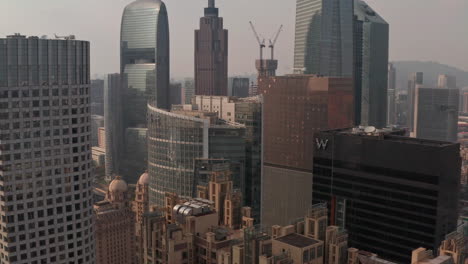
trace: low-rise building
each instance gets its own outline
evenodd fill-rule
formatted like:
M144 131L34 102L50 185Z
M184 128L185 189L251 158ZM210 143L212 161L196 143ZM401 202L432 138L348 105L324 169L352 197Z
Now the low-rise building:
M292 233L273 240L272 247L272 251L273 255L279 255L287 253L293 261L294 264L324 264L324 248L323 241L316 240L306 236L296 233Z

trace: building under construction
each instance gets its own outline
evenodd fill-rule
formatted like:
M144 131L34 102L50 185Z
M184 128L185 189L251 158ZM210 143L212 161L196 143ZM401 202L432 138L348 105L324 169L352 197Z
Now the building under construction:
M266 48L266 43L265 45L266 40L261 38L257 32L252 22L249 23L255 36L258 42L260 50L260 55L259 59L255 61L256 68L258 72L258 77L276 76L276 71L278 67L278 60L274 60L274 48L277 40L282 30L283 26L281 25L279 29L274 36L273 39L269 39L269 43L268 48L270 48L271 54L270 59L264 59L263 53L263 49Z

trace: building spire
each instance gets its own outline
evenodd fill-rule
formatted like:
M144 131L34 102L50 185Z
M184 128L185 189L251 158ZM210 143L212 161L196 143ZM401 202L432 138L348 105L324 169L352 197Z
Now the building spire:
M215 0L208 0L208 7L210 8L214 8L215 6Z
M215 0L208 0L208 6L209 7L205 8L205 16L208 17L218 17L218 8L215 7Z

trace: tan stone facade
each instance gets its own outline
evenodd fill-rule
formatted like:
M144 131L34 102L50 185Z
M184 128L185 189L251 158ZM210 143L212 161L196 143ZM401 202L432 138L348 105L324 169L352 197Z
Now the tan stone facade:
M96 229L95 233L96 241L96 264L131 264L136 263L135 254L135 218L130 206L129 199L127 195L128 188L126 183L118 177L110 183L105 200L97 203L94 206L96 217Z
M147 172L141 175L136 185L135 194L135 199L132 205L132 209L135 215L135 227L136 251L137 263L143 263L143 246L144 242L143 233L143 220L144 214L149 211L149 199L148 194L149 176Z

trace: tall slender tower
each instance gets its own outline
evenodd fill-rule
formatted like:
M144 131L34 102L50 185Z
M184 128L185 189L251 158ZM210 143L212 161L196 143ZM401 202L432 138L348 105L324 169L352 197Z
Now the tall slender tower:
M108 175L112 173L122 175L127 182L132 184L139 180L136 176L147 170L146 131L146 116L148 103L158 108L170 109L169 62L169 33L168 16L165 4L160 0L136 0L125 7L122 18L121 29L121 61L120 78L122 83L120 87L120 95L108 93L108 96L113 96L112 100L120 102L121 108L119 112L113 112L112 120L115 124L106 121L106 130L118 127L120 131L112 131L113 134L122 135L122 140L115 136L107 142L115 150L107 155L114 155L108 158L114 162L113 171L109 171ZM120 96L120 100L116 100L115 96ZM119 87L115 85L111 89ZM113 139L117 138L118 142Z
M200 19L200 29L195 31L195 95L204 95L227 96L228 74L228 31L223 28L223 18L219 17L218 10L215 6L215 0L208 0L208 6L204 12L205 16Z
M354 23L355 29L355 91L355 116L356 125L373 126L380 128L387 126L387 90L388 82L389 24L365 2L360 0L354 0L354 9L355 19Z
M126 83L126 81L121 74L116 73L114 74L109 74L105 80L104 98L105 128L106 151L105 160L106 181L110 183L114 175L118 175L120 171L121 153L123 145L122 113L122 91L123 89L122 84Z
M396 88L396 69L393 64L394 63L389 63L388 66L388 95L387 93L388 101L387 124L390 125L396 125L396 95L397 97Z
M413 132L414 130L414 117L415 101L415 97L416 89L418 85L422 85L424 80L422 72L417 72L410 74L410 76L408 82L408 88L407 109L407 119L409 132Z

